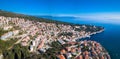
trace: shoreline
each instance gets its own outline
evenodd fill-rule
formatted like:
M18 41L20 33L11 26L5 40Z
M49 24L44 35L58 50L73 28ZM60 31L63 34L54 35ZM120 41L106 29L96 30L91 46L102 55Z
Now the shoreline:
M91 34L80 37L79 37L75 39L74 39L77 43L77 39L78 41L83 38L88 38L86 37L90 38L92 34L93 35L98 34L102 32L104 32L105 29L102 29L102 30L95 32L91 33Z
M101 30L96 32L91 33L90 35L86 35L86 36L75 39L76 41L74 42L80 42L80 40L80 39L89 37L90 38L92 34L93 35L98 34L106 30L104 29ZM111 59L111 57L109 53L105 48L101 45L103 49L105 49L106 53L105 54L107 55L108 59ZM77 41L78 39L79 41ZM93 41L94 40L92 40L92 41ZM90 41L91 41L91 40L90 40Z

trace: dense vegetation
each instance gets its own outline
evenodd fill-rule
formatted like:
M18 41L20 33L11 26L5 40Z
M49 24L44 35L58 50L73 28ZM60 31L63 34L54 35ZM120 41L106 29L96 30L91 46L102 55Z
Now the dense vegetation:
M18 40L11 39L7 41L0 40L0 52L2 52L6 50L8 50L8 48L10 48L13 44L14 46L14 43Z
M44 53L37 54L33 53L30 55L28 55L30 56L26 58L29 59L56 59L57 57L56 56L58 53L63 47L58 41L55 41L53 42L49 45L53 48L50 48Z
M28 55L29 57L29 54L28 47L24 47L19 44L14 45L10 50L7 50L3 51L3 53L4 59L25 59Z
M1 36L2 35L8 32L8 31L2 29L4 28L0 28L0 38Z
M61 49L62 48L64 47L57 41L52 42L50 45L52 48L50 48L44 53L36 54L38 53L30 53L28 49L28 46L21 46L20 44L16 44L12 47L10 48L12 49L9 49L7 48L11 46L13 42L7 41L3 42L5 41L0 40L0 43L4 45L0 45L0 48L3 55L4 59L43 59L41 58L46 59L52 58L50 59L56 59L57 58L56 55ZM15 41L13 40L12 40L10 41Z

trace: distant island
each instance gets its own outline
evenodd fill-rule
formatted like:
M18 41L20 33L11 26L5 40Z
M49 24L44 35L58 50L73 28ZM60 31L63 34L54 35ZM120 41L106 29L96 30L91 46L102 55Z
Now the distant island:
M100 44L95 41L81 41L77 42L77 40L82 38L89 37L94 34L99 33L105 30L104 29L104 28L100 26L89 25L81 24L75 24L64 22L49 19L41 18L37 17L28 15L14 13L6 11L0 10L0 59L91 59L110 59L110 57L108 53Z

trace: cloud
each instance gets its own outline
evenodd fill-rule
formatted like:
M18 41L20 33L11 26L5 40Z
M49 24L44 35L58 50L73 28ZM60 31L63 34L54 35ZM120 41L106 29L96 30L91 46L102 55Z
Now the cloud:
M54 16L64 17L62 16L66 17L64 16L68 17L69 16L70 17L81 18L77 20L80 20L82 19L87 20L91 20L99 22L110 23L116 24L120 24L120 12L112 13L114 12L110 13L95 13L81 14L74 14L76 15L72 14L62 14L56 15Z
M77 17L81 18L93 20L101 22L108 23L120 24L120 13L97 13L95 14L90 14L84 15L80 15Z
M77 15L71 14L54 14L56 15L52 14L51 16L63 17L79 17Z

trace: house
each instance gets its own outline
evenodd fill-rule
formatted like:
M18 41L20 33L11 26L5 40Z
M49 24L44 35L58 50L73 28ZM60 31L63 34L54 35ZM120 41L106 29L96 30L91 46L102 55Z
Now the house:
M34 48L33 49L33 45L30 45L30 52L33 52Z
M38 50L41 52L46 52L46 49L42 48Z
M58 42L62 44L66 44L65 43L64 41L59 39Z
M41 49L44 45L44 41L45 43L44 38L42 41L41 39L40 45L39 43L38 49Z
M83 56L81 55L76 58L77 59L83 59Z
M60 54L62 55L59 55L59 59L67 59L63 56L65 55Z
M4 40L12 36L13 34L13 32L7 32L9 33L6 33L0 37L2 38L0 39Z
M19 30L14 30L16 31L13 31L14 36L15 35L19 34Z
M6 26L2 29L7 30L13 28L13 26Z
M30 38L31 37L27 36L25 37L24 37L21 44L23 45L21 46L27 46L28 44L28 40L29 42Z

